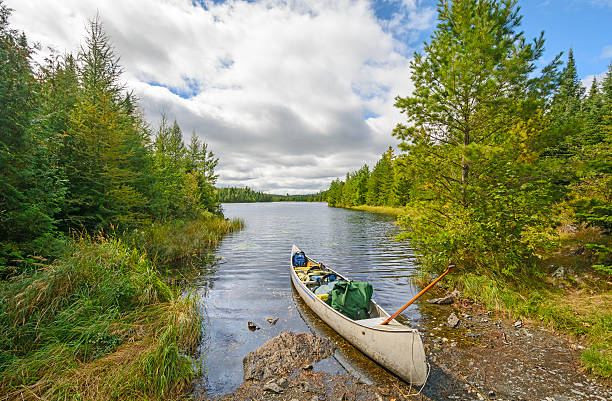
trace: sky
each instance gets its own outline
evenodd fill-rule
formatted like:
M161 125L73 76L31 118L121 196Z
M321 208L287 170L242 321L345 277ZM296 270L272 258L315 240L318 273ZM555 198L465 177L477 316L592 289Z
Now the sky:
M290 194L314 193L327 188L332 180L359 168L365 163L373 166L388 147L398 145L391 133L393 127L405 118L393 107L395 96L408 96L412 92L409 64L414 52L421 50L436 25L436 0L268 0L245 1L171 0L4 0L12 10L11 26L25 32L29 40L42 46L38 58L49 54L49 47L60 53L76 53L84 40L88 20L98 14L121 60L126 84L140 97L144 114L154 128L163 114L179 122L187 141L193 132L208 143L210 148L220 160L218 186L246 186L269 193ZM612 0L524 0L519 2L523 19L522 29L530 39L545 31L546 51L540 62L543 67L558 54L573 48L580 77L587 86L595 76L602 77L612 60Z

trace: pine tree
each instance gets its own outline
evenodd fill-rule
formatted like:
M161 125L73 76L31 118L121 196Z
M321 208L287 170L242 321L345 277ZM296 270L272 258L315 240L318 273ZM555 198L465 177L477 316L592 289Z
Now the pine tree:
M534 255L528 251L521 253L525 248L522 230L549 227L549 187L536 171L537 154L532 147L547 124L541 114L556 74L557 59L539 75L534 74L536 60L542 55L544 42L543 35L528 44L519 28L521 20L515 0L456 0L440 2L438 8L438 25L423 53L416 53L411 64L415 89L411 97L397 97L396 106L405 114L410 124L399 124L393 134L403 141L399 147L409 151L410 163L416 178L414 196L409 213L403 220L407 235L420 245L426 267L442 266L451 258L458 263L473 268L487 267L509 274ZM529 249L539 249L547 243L538 237ZM520 219L524 215L530 215L529 219Z
M12 247L6 243L25 243L42 238L55 230L56 222L55 217L63 200L64 190L54 157L58 137L48 130L39 122L45 117L41 110L39 101L36 96L40 89L31 67L31 57L34 51L29 45L24 34L10 29L8 22L10 10L0 2L0 266L4 265L4 250Z

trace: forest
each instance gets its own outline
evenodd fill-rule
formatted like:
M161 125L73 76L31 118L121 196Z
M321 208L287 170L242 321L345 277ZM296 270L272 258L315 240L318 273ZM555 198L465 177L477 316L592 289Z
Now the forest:
M223 203L240 203L263 202L297 201L320 202L325 201L325 194L322 192L316 194L294 195L282 195L265 193L261 191L256 191L248 187L217 187L219 201Z
M452 283L487 306L544 321L554 327L588 339L592 346L581 355L586 368L607 377L612 375L611 335L612 315L597 308L576 309L578 303L594 305L602 299L609 303L612 259L612 64L606 74L585 87L579 78L572 49L538 69L544 48L544 34L529 42L520 28L521 17L516 2L459 1L439 3L437 28L421 52L416 52L411 63L415 88L411 96L397 96L395 105L406 118L392 131L401 152L396 156L390 147L371 170L367 165L331 183L326 195L329 206L352 207L363 205L400 207L398 223L404 230L397 238L409 240L418 253L423 272L440 273L452 262L459 268ZM575 272L574 277L560 284L549 277L560 265Z
M23 34L9 27L10 10L0 1L0 332L0 399L175 399L187 389L190 381L200 370L192 358L201 334L200 316L196 309L196 298L169 271L169 267L206 256L206 251L227 233L242 227L242 222L223 219L215 186L217 159L195 131L186 145L179 124L164 117L155 129L144 118L137 97L121 82L122 69L111 42L97 17L90 21L87 36L77 54L51 55L42 62L34 62L36 51Z

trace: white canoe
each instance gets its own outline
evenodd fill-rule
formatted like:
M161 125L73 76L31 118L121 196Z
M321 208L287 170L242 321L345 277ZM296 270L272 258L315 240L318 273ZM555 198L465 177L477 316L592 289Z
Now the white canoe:
M308 286L313 283L301 281L296 272L296 268L293 264L293 255L301 250L294 244L291 252L290 267L291 279L294 287L304 301L319 317L339 334L369 357L410 384L419 386L424 384L427 378L427 368L424 348L418 331L393 320L386 325L379 325L390 315L372 300L371 302L369 319L353 320L345 316L328 305L318 297L314 293ZM341 279L347 280L347 278L331 269L324 267ZM308 258L310 264L319 264L312 259Z

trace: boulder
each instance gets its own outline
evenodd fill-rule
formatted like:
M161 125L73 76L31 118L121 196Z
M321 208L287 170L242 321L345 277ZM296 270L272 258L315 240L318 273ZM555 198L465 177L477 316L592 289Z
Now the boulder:
M257 349L249 353L243 360L244 380L253 380L260 381L279 376L289 373L292 369L317 362L322 359L329 357L333 354L335 348L331 340L327 339L319 338L307 333L299 333L285 332L270 340Z

